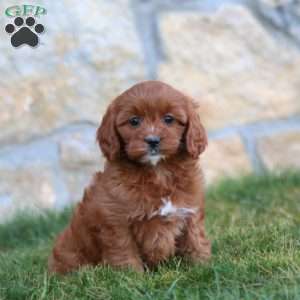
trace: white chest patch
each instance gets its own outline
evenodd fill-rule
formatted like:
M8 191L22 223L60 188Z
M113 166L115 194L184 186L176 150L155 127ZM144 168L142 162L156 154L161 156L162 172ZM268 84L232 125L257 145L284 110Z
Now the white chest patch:
M198 209L196 208L192 208L178 207L174 205L169 197L165 198L162 198L162 201L163 205L157 210L153 212L150 216L150 218L154 217L155 216L164 216L162 217L174 216L182 218L185 218L191 215L196 213Z

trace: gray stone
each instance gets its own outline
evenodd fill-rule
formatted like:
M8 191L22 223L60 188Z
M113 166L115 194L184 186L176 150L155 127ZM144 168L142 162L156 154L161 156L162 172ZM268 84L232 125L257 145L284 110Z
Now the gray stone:
M253 3L255 7L262 16L273 26L278 30L278 29L282 31L286 34L293 38L297 41L298 46L300 46L300 1L296 0L254 0Z

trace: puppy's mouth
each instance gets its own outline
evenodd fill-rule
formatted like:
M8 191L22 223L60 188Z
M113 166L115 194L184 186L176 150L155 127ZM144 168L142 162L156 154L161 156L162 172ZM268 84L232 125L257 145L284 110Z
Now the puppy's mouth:
M159 155L160 151L158 147L157 148L153 148L149 149L148 154L148 155L152 156L156 156Z
M149 164L153 166L156 166L160 161L165 159L165 155L160 154L159 151L156 151L155 154L153 150L142 157L140 161L145 164L145 163Z
M127 144L125 150L127 155L130 160L136 161L142 164L153 166L156 166L160 162L167 159L173 152L169 151L165 144L160 143L151 136L151 139L148 140L147 143L142 143L138 140L133 141Z

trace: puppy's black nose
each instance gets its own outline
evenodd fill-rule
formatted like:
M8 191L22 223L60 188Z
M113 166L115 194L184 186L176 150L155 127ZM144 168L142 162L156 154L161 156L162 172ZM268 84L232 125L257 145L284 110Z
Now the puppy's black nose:
M148 144L151 148L155 148L159 145L160 141L160 137L158 136L150 135L148 136L144 139L147 144L148 142Z

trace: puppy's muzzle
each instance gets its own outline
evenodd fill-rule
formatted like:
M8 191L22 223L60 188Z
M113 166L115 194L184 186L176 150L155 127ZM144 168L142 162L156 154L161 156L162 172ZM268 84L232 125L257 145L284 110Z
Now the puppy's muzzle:
M151 155L154 155L159 153L160 137L158 136L152 135L148 135L150 136L145 137L144 141L148 144L148 149Z

